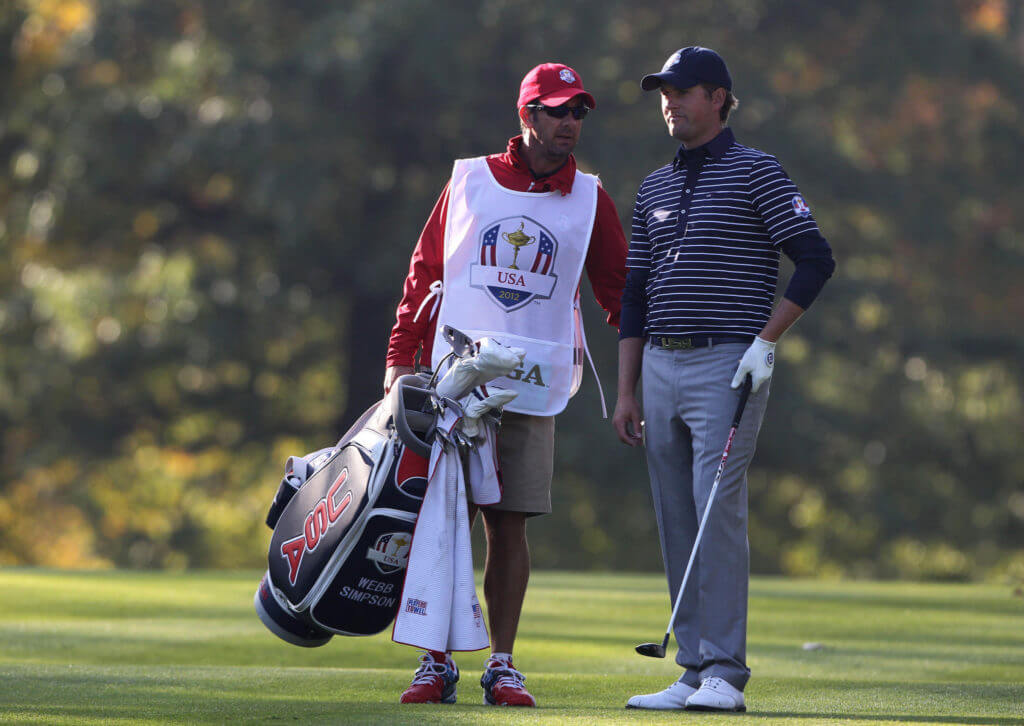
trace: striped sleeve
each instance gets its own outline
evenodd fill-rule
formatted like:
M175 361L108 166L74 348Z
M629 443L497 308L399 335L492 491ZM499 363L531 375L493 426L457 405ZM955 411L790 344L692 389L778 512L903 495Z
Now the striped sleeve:
M638 191L633 211L631 234L627 260L627 267L631 270L638 270L649 271L651 264L651 247L647 227L644 200L644 183Z
M818 227L804 198L776 158L769 155L765 155L753 163L750 173L749 188L751 203L754 209L760 216L768 232L772 246L776 246L794 236L810 232L821 235Z
M646 286L651 266L651 252L643 200L644 185L642 184L637 196L633 212L631 239L627 259L627 275L622 294L619 338L642 337L644 332L647 308Z

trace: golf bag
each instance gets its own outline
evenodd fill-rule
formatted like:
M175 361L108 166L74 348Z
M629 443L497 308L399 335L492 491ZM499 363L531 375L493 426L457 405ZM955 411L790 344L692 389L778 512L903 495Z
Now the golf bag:
M266 521L273 530L267 569L254 598L257 614L269 630L287 642L304 647L322 646L335 634L358 636L376 634L392 623L398 610L414 527L425 492L435 417L428 380L416 374L399 377L386 397L365 412L335 446L288 460L286 471Z

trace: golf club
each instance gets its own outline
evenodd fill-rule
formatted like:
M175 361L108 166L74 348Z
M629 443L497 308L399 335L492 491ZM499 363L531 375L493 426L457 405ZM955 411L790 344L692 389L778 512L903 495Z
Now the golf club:
M664 658L672 629L701 540L722 474L752 386L752 379L748 373L741 388L739 400L725 446L699 527L676 599L672 613L662 643L645 643L635 647L636 652L646 657Z

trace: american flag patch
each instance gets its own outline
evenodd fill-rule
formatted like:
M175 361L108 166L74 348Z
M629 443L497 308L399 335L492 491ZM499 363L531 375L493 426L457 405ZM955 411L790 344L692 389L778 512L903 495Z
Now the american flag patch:
M494 226L486 231L483 236L480 254L480 264L484 265L497 266L496 255L498 236L500 229L500 224Z
M540 240L535 258L531 268L531 272L542 274L547 274L552 261L554 250L554 242L541 230L539 234Z
M406 606L406 612L421 615L426 615L427 602L418 599L408 598Z

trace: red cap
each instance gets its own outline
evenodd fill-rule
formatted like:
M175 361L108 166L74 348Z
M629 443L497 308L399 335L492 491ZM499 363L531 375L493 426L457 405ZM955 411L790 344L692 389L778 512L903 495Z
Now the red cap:
M581 77L573 69L563 64L546 63L537 66L527 73L522 82L517 107L521 108L529 103L540 102L548 106L558 106L581 94L587 106L593 109L596 105L594 98L584 90Z

